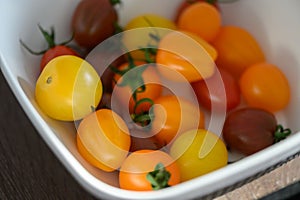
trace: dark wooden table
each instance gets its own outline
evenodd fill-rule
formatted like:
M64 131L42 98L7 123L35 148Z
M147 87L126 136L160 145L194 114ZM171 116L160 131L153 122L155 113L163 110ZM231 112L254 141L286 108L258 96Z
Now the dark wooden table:
M42 139L29 120L11 91L0 70L0 200L13 199L29 200L41 199L45 200L50 199L56 199L89 200L96 199L82 188L69 173L55 156L46 144ZM259 197L255 192L258 192L255 188L261 185L264 189L263 192L259 191L261 196L266 195L290 183L300 179L299 171L300 165L300 158L284 165L282 168L270 173L265 176L229 193L217 198L221 200L236 199L240 199L241 195L247 199L254 196ZM281 180L275 177L283 177L288 181L271 188L270 183Z
M0 200L11 199L63 199L82 200L95 199L81 187L69 173L55 156L42 139L29 120L16 99L3 76L2 72L0 72Z

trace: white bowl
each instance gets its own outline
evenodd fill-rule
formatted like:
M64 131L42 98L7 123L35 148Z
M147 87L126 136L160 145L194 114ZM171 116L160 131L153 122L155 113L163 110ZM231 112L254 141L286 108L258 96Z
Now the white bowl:
M298 26L300 18L300 0L286 0L284 3L280 0L242 0L232 3L221 4L222 15L224 24L234 24L247 28L255 37L262 46L268 60L279 66L286 75L291 84L292 96L289 106L283 111L276 114L279 122L285 126L291 128L294 133L287 139L255 154L211 173L163 190L155 192L136 192L123 190L116 187L117 173L106 173L96 169L87 163L78 153L75 143L75 129L73 123L61 122L49 118L42 113L36 103L34 96L34 90L39 71L39 57L30 55L20 47L19 39L21 38L34 49L44 49L42 36L37 30L37 23L41 23L45 28L54 25L57 32L57 40L62 41L70 35L70 23L71 15L79 0L21 0L17 1L0 1L0 17L2 21L2 27L0 33L0 63L1 69L12 90L31 121L45 141L64 165L81 185L97 197L105 199L109 198L128 199L152 199L193 198L220 194L248 180L285 161L300 151L300 125L299 121L300 111L300 92L299 88L300 64L300 26ZM141 13L152 12L170 18L174 17L174 13L181 0L123 0L123 5L118 8L121 24L125 24L131 18Z

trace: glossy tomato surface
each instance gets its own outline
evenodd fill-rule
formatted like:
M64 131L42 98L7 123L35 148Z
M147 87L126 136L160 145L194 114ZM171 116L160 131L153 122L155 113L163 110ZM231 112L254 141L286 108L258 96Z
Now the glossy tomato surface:
M79 125L77 132L77 145L79 153L91 164L96 167L102 170L110 172L115 170L119 168L126 157L129 151L130 145L131 143L129 131L126 124L121 117L110 109L100 109L95 112L89 115L82 120Z
M264 63L259 63L249 66L242 75L239 82L242 94L248 104L251 106L260 108L265 109L271 112L276 112L281 110L285 108L288 104L290 100L291 95L291 91L288 79L280 69L275 65L270 63L262 62Z
M245 107L234 111L229 114L226 119L224 124L223 131L223 137L226 143L230 149L235 150L246 155L249 155L257 152L273 144L274 142L274 133L276 129L277 123L275 116L271 113L267 111L262 109L249 107Z
M85 47L90 49L94 47L107 38L113 35L115 31L115 23L117 23L118 17L117 13L113 6L109 0L81 0L77 6L73 14L72 19L71 27L74 32L74 39L80 46Z

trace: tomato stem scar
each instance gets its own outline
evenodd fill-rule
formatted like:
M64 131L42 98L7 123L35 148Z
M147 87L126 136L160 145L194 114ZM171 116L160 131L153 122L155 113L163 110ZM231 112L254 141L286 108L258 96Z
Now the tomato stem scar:
M53 77L49 76L46 81L47 84L50 84L52 82L52 78Z

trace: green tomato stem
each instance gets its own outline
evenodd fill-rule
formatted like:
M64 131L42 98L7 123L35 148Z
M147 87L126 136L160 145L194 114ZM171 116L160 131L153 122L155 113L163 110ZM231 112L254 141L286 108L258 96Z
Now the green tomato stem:
M282 125L277 125L276 130L274 134L274 143L276 143L284 139L290 135L291 134L291 130L288 128L284 129Z
M120 1L122 0L110 0L111 5L114 5L112 6L123 3Z
M171 186L168 183L169 180L171 176L170 172L166 170L163 164L162 163L158 163L155 168L154 171L148 173L146 177L147 179L151 184L153 190L157 190L169 187Z
M20 44L29 52L34 55L41 55L45 53L46 53L46 51L58 45L65 45L72 41L74 37L74 33L73 33L71 38L70 39L59 44L56 44L55 41L55 32L53 27L52 26L50 32L45 31L39 23L38 26L38 27L45 39L48 45L48 48L44 50L40 51L35 51L31 49L21 40L20 39Z

